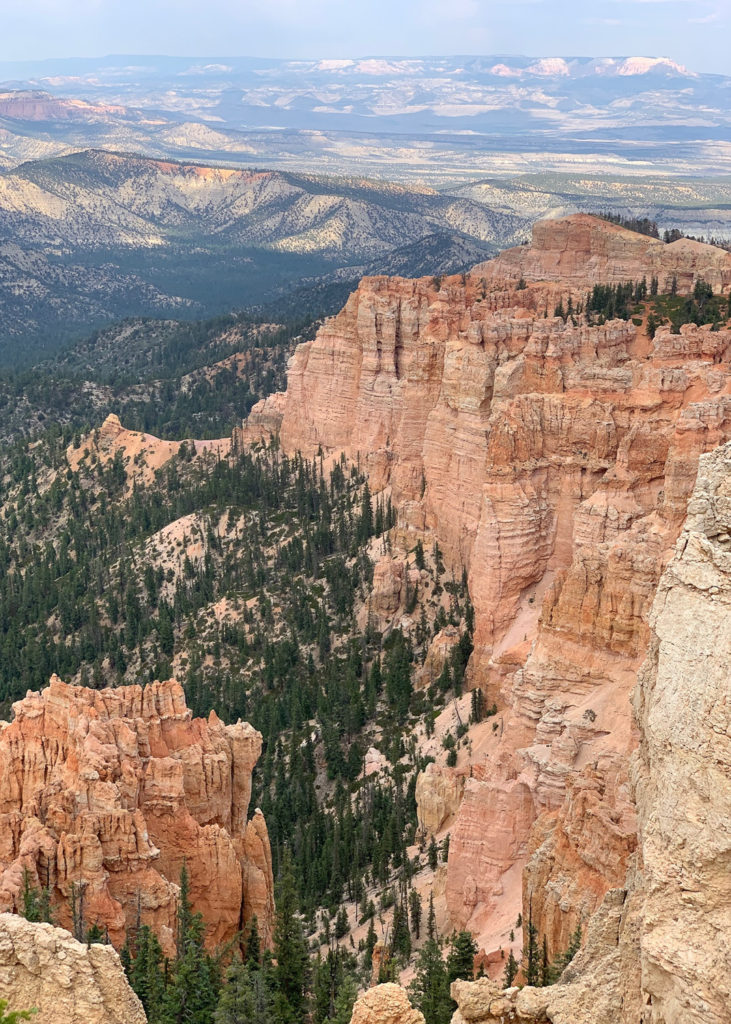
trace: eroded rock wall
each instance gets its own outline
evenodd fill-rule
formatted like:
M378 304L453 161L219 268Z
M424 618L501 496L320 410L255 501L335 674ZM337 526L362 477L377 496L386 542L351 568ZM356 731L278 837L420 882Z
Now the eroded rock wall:
M452 927L470 927L491 950L503 946L521 905L498 915L500 904L517 899L511 872L526 867L537 927L550 938L552 956L564 948L575 925L623 878L632 849L633 815L626 782L626 764L638 741L628 701L649 643L649 608L683 522L700 455L731 438L731 330L685 326L677 336L662 327L652 339L630 320L591 327L550 315L565 291L582 296L594 283L660 277L662 289L673 276L686 292L700 276L728 290L731 255L714 247L685 242L668 245L582 215L537 225L532 247L519 247L461 277L416 280L365 278L342 311L292 356L279 431L284 449L347 455L368 468L372 489L388 488L399 517L395 540L408 550L424 533L437 538L446 560L457 572L466 567L475 614L475 649L467 675L497 707L496 728L474 744L469 766L459 762L466 789L452 827L445 898ZM385 618L401 605L401 563L397 557L377 570L380 617Z
M640 743L632 758L631 771L639 823L639 848L627 858L628 869L624 885L609 891L587 924L584 945L554 987L503 991L488 979L452 986L459 1008L452 1023L492 1024L522 1021L537 1024L726 1024L731 1004L728 964L731 960L731 716L729 677L731 658L731 442L700 458L696 485L688 505L688 515L673 556L660 581L650 616L651 637L633 697ZM602 832L608 845L618 840L617 822L605 822ZM533 858L533 882L540 883L540 856ZM570 806L555 829L568 826L573 816ZM558 841L551 830L545 842L554 850ZM574 849L588 846L586 837Z
M273 918L273 885L270 852L264 819L259 812L247 824L252 772L261 750L261 735L245 722L225 727L212 711L208 719L193 719L180 685L175 680L99 691L66 685L55 676L47 688L14 704L11 723L0 723L0 908L19 908L25 869L36 886L50 886L57 920L69 928L71 883L83 891L85 922L108 928L111 941L119 947L137 914L156 931L167 954L172 952L179 876L184 862L189 873L193 906L203 914L211 946L229 940L255 912L265 941L270 941Z
M674 277L680 294L691 292L696 280L703 277L717 291L731 286L731 255L718 247L683 238L669 244L612 224L597 225L597 218L587 214L578 214L556 220L542 220L534 224L531 247L520 246L506 251L495 260L476 269L483 272L488 279L560 282L564 286L576 285L582 288L587 280L612 284L658 277L660 292L670 291Z

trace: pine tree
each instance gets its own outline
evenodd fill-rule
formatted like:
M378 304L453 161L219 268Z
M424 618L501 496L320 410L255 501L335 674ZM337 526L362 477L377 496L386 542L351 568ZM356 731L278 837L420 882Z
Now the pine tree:
M22 906L22 914L29 922L36 922L41 921L39 905L39 894L38 890L32 883L29 870L25 867L23 871Z
M377 942L377 935L375 929L373 917L371 917L367 934L363 964L364 970L370 974L372 967L372 962L373 950Z
M437 939L436 917L434 903L433 892L430 893L429 908L427 927L427 933L428 939L433 940Z
M338 991L335 1001L333 1014L328 1024L350 1024L354 1004L357 997L358 988L355 980L350 974L346 974L343 979Z
M448 978L450 984L457 979L474 980L474 959L478 951L477 946L470 932L462 930L453 937L447 960Z
M235 960L228 968L213 1020L214 1024L269 1024L273 1020L271 994L265 973Z
M481 688L477 687L472 690L471 703L471 722L476 723L481 722L484 716L485 705L483 692Z
M308 963L307 947L298 911L298 902L291 858L288 851L283 861L282 878L277 896L274 935L274 957L276 961L275 976L276 982L275 1013L281 1017L282 1024L299 1024L304 1014Z
M409 909L411 929L417 941L419 940L422 915L422 903L421 898L417 890L412 888L409 894Z
M131 986L138 996L144 1007L148 1020L153 1024L158 1020L162 1007L165 987L162 969L163 955L158 939L147 925L143 925L137 930L135 956L128 973Z
M582 932L581 923L579 923L572 934L569 945L565 951L557 957L551 966L551 982L556 981L561 975L570 962L571 962L581 946Z
M340 939L344 937L350 929L348 917L346 909L344 905L342 905L337 914L335 924L335 935L336 939Z
M544 934L542 943L539 972L540 976L540 986L543 987L550 985L552 983L551 970L551 965L549 959L548 952L547 939Z
M431 870L436 871L438 864L438 847L434 836L432 834L428 849L428 863Z
M404 962L408 961L411 954L411 941L408 923L408 916L404 905L400 902L395 906L392 927L392 934L391 947L395 955L398 954L402 957Z
M184 860L180 875L178 904L176 922L176 947L178 959L182 957L185 951L186 939L192 923L193 917L192 904L190 898L190 887L186 861Z
M529 918L526 936L525 959L526 966L525 973L525 980L527 985L535 986L539 984L540 978L540 959L538 947L538 935L537 930L532 921L532 899L529 905Z
M72 922L72 932L77 941L83 942L85 937L86 930L85 921L85 896L86 882L82 879L79 883L71 882L69 900Z
M511 948L505 967L503 979L503 984L505 988L511 987L518 972L519 966Z
M189 880L185 863L181 871L177 918L177 955L170 982L166 989L159 1024L209 1024L218 1001L219 979L217 963L207 955L204 945L204 927L201 914L193 912L189 894Z
M257 967L261 965L261 942L258 927L258 920L255 914L250 923L245 946L245 962L247 966L253 967Z
M444 962L436 939L430 937L419 952L416 960L415 977L409 989L410 996L414 1004L423 1014L427 1024L449 1024L454 1008L454 1004L450 997L447 966Z

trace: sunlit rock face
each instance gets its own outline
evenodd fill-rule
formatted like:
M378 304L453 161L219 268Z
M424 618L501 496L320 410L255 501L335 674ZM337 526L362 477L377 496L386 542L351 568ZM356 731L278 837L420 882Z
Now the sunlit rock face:
M147 1019L140 1001L130 987L118 955L111 946L99 944L88 945L77 941L64 929L41 923L31 923L17 915L2 913L0 917L0 991L10 1010L36 1009L39 1020L67 1024L146 1024Z
M466 570L475 614L474 650L467 681L484 689L488 707L497 704L496 727L474 731L470 765L459 763L465 791L452 823L445 897L451 925L472 928L488 951L506 947L508 933L523 903L514 875L524 870L536 925L549 939L552 956L567 944L572 931L622 879L636 844L635 816L626 766L638 741L629 699L649 644L649 609L682 527L700 456L731 437L731 330L688 325L676 335L661 327L651 341L642 323L615 320L599 326L553 316L557 304L578 306L593 284L659 278L661 291L675 279L684 293L701 277L728 293L731 256L719 248L683 241L668 245L583 214L536 224L533 245L511 250L465 275L439 279L366 278L315 339L298 347L290 362L287 393L252 415L272 428L273 409L283 449L332 457L342 452L368 469L372 491L387 490L399 515L393 543L410 550L419 537L438 541L448 566ZM384 622L401 601L400 563L386 559L377 566L373 603ZM432 782L423 787L429 819L439 816Z
M72 883L83 893L85 921L107 928L113 944L122 945L127 928L139 918L156 931L167 953L172 953L179 878L184 862L189 873L193 906L203 914L207 940L212 946L230 940L255 913L265 941L270 941L273 918L273 886L270 848L263 818L259 811L247 824L252 772L261 750L261 735L245 722L226 727L212 711L208 719L193 719L180 684L174 680L103 690L69 686L53 676L49 687L14 704L12 722L0 724L0 907L18 909L26 868L34 885L50 887L58 922L71 926L69 904Z

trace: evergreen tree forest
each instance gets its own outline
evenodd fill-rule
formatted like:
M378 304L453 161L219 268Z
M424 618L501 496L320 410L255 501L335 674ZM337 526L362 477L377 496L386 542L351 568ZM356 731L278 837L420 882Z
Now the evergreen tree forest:
M197 454L186 444L142 486L129 480L136 468L118 452L107 458L96 433L53 425L32 442L18 441L4 450L1 463L5 487L0 515L0 696L3 716L27 689L40 689L54 671L67 681L98 687L171 677L174 664L194 714L206 715L213 707L224 721L249 720L263 733L264 749L254 776L253 800L265 813L272 843L278 907L273 952L263 950L255 932L242 936L241 950L206 950L202 921L190 909L186 879L182 880L176 958L166 962L157 937L143 925L130 932L123 956L130 980L153 1022L265 1020L280 1024L347 1024L357 992L370 978L376 941L386 945L382 977L395 977L414 955L425 926L417 884L419 873L446 858L446 849L428 849L416 823L415 780L427 762L418 752L413 732L419 723L432 730L435 716L462 688L474 619L464 579L446 571L438 548L413 550L414 563L426 578L417 608L415 591L407 597L415 628L381 636L366 613L374 559L388 550L395 516L389 500L372 494L358 464L284 456L275 441L222 458L213 451ZM426 693L413 687L433 634L450 624L461 629L461 639L438 681ZM86 919L82 885L73 891L74 932L81 941L105 941L104 930ZM49 893L26 884L23 907L30 920L53 920ZM186 526L174 555L158 538L183 518ZM383 758L382 770L367 776L363 761L370 746ZM366 940L351 940L354 921L369 929ZM431 935L442 961L450 937ZM224 599L232 614L218 619L211 607ZM199 557L188 557L188 542L198 545Z

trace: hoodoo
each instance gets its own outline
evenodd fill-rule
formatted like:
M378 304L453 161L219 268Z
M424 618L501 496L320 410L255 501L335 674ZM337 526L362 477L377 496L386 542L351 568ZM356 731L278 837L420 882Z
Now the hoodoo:
M253 769L261 750L261 735L247 723L225 726L212 711L208 719L193 719L181 686L174 680L97 691L65 684L55 676L45 691L31 693L14 705L12 722L0 724L0 908L20 910L25 880L50 891L56 921L71 929L72 884L87 927L97 924L119 948L129 928L139 921L152 926L168 955L173 952L179 876L185 863L189 876L193 908L202 913L211 947L228 941L256 914L263 940L271 942L274 909L271 858L266 826L260 811L247 823Z

